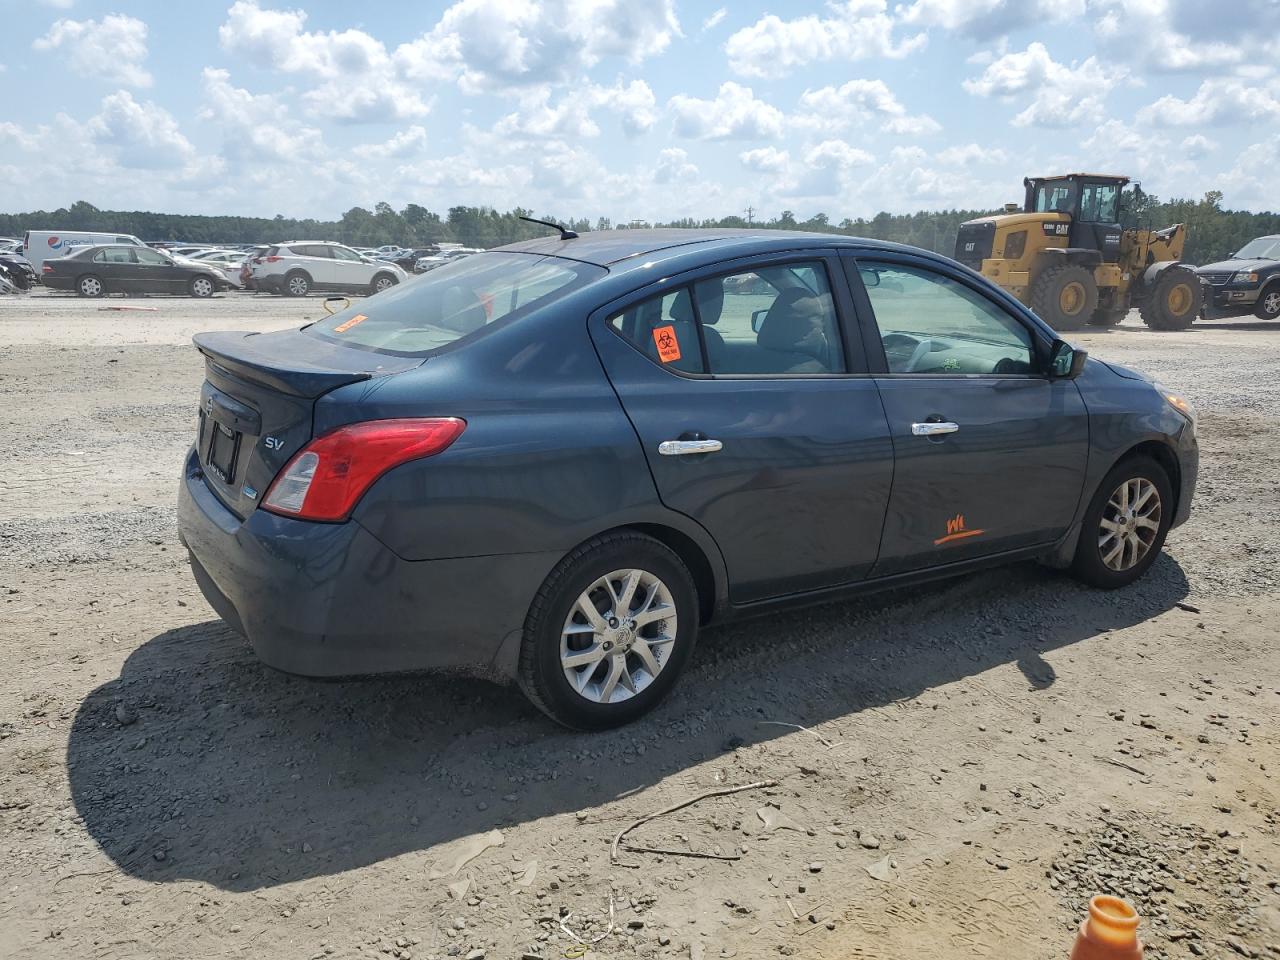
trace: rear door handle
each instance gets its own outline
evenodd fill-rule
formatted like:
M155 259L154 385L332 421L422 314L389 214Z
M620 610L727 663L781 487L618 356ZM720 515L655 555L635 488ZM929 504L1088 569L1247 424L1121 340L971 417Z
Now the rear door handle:
M928 437L956 433L960 428L958 424L954 422L941 421L941 422L912 423L912 435Z
M659 454L666 456L676 456L711 453L720 451L723 447L722 441L712 439L699 439L695 440L670 440L661 442L658 447Z

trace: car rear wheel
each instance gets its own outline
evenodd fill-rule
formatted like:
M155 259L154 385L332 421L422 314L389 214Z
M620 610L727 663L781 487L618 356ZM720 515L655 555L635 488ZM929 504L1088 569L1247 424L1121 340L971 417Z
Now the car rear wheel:
M192 279L189 284L189 292L192 297L201 298L207 298L212 296L214 292L214 282L208 277L199 276Z
M305 272L295 271L285 276L283 287L283 292L286 296L297 297L306 297L311 290L311 279Z
M540 589L526 619L517 681L530 700L551 718L575 729L604 729L628 723L652 709L669 692L692 653L698 632L698 594L684 561L662 543L638 533L618 533L595 538L575 550L555 567Z
M103 296L104 292L104 285L99 277L92 275L85 275L77 279L76 288L79 297L96 298Z
M1259 319L1272 320L1280 316L1280 283L1276 283L1262 292L1257 302L1255 314Z
M398 281L393 275L385 273L381 273L375 276L370 286L370 293L375 294L380 293L396 285Z
M1136 456L1123 461L1111 470L1100 484L1085 514L1072 568L1076 578L1096 587L1113 590L1138 580L1155 561L1164 543L1173 515L1172 485L1164 468L1148 457Z

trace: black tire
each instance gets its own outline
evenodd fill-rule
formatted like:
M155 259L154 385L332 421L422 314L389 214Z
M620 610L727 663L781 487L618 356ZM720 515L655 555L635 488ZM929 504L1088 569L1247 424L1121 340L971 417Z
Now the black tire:
M1030 305L1036 314L1057 331L1082 330L1097 310L1098 292L1093 272L1084 267L1073 264L1062 264L1048 268L1041 273L1032 288Z
M1088 321L1090 326L1101 327L1111 327L1119 325L1127 315L1129 308L1107 308L1099 307Z
M293 297L304 297L308 295L311 289L312 281L310 277L305 271L297 270L288 273L284 278L281 288L281 292L284 296Z
M1280 282L1273 282L1259 294L1254 313L1258 319L1267 320L1273 320L1280 317Z
M699 607L697 593L691 574L679 556L659 541L636 532L620 532L593 538L571 552L550 573L536 595L526 619L518 669L518 684L533 704L557 722L574 729L601 730L626 724L645 714L667 695L691 656L697 639ZM636 692L617 702L597 702L572 687L561 662L562 633L580 598L598 580L620 570L645 571L667 589L674 607L675 635L656 675ZM618 655L604 655L590 667L584 666L579 676L604 676ZM609 650L610 639L586 632L580 642ZM669 627L669 619L640 626L641 635L631 642L643 642L645 633ZM626 653L620 658L623 664L634 663L635 653Z
M1203 293L1198 276L1189 268L1182 266L1173 266L1162 271L1139 307L1142 320L1150 329L1165 331L1188 329L1200 313L1203 305Z
M1133 456L1119 462L1101 481L1084 514L1081 531L1071 569L1077 579L1100 589L1115 589L1129 585L1144 575L1157 558L1162 548L1173 517L1173 495L1171 482L1165 469L1154 460L1144 456ZM1144 554L1131 566L1124 569L1115 569L1104 562L1103 535L1109 532L1103 529L1104 514L1109 521L1116 513L1111 501L1121 486L1133 480L1145 480L1154 486L1159 502L1158 526ZM1115 541L1107 540L1107 553L1115 549Z
M188 285L189 294L193 297L202 299L211 297L217 288L216 282L211 278L203 276L197 276L192 278Z
M105 292L105 286L101 278L92 274L85 274L76 279L76 290L79 297L92 298L101 298Z
M392 274L383 272L374 276L370 284L368 292L371 296L384 291L399 283L397 278Z

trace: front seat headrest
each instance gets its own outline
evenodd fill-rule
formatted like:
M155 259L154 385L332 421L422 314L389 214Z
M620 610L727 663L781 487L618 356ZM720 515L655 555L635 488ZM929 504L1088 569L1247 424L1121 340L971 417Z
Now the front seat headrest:
M828 362L828 345L823 327L827 312L824 308L824 297L817 296L806 289L796 288L783 291L776 299L763 319L756 340L761 347L772 351L802 353L824 363Z

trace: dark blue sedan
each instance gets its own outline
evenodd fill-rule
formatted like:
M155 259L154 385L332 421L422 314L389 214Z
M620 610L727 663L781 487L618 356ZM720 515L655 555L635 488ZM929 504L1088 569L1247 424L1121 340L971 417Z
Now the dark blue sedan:
M1099 588L1123 587L1144 574L1191 507L1198 462L1195 414L1185 401L1134 371L1086 358L1013 298L954 261L909 247L839 237L781 232L634 230L524 242L460 260L299 330L268 334L210 333L195 338L206 361L198 437L186 460L180 491L180 526L198 584L219 615L246 635L263 661L284 671L326 677L446 667L513 679L551 717L576 728L602 728L634 720L665 696L692 654L699 627L786 603L821 601L1034 557Z

